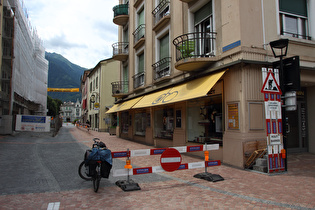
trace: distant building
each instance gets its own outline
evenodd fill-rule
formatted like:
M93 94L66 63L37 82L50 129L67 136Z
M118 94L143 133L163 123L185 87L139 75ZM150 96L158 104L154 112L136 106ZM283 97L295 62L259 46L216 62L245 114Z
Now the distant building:
M79 120L81 116L81 104L78 99L77 99L76 103L72 102L64 102L60 107L60 115L62 118L64 123L65 122L74 122L75 120Z
M81 116L80 123L86 123L88 119L88 109L87 104L88 100L87 97L89 80L88 76L90 72L90 70L86 70L82 76L81 77L81 83L80 88L82 97L81 106Z
M4 0L0 5L1 37L0 54L1 58L0 65L0 116L2 119L2 124L7 124L13 122L12 117L17 114L32 115L46 115L47 111L47 92L48 70L48 62L45 58L45 50L37 34L35 29L32 28L28 17L26 8L24 8L19 0ZM0 134L1 130L1 124L0 127Z
M106 111L108 111L109 107L112 107L116 99L112 95L112 87L111 82L119 80L119 74L120 62L112 59L106 59L99 62L90 72L86 81L88 87L86 96L86 106L88 119L90 123L91 129L93 129L101 132L108 131L110 126L112 126L112 120L110 115L105 115ZM84 94L82 92L82 99Z

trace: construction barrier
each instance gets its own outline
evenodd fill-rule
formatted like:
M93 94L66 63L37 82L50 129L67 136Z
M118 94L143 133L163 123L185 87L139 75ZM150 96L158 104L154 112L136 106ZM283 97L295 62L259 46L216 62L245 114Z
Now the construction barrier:
M208 173L206 169L208 167L221 165L220 160L209 161L209 150L219 150L219 144L213 144L209 145L205 144L206 145L187 146L164 148L152 149L132 150L112 152L112 158L127 158L126 163L124 169L113 169L113 176L116 177L123 176L127 176L127 181L118 181L115 183L125 191L135 190L139 190L140 188L138 184L129 179L129 175L140 175L152 173L159 173L167 171L170 172L177 170L193 169L200 168L205 168L205 173L198 174L193 177L204 179L210 181L214 181L212 176L216 176L216 181L224 180L221 176ZM152 155L161 155L160 162L162 166L158 166L135 168L132 167L130 157L149 156ZM205 156L205 161L196 162L190 163L181 163L182 159L180 153L193 152L199 152L204 150Z
M126 151L112 152L112 158L135 157L151 155L161 155L168 149L166 148L159 148L157 149L150 149L136 150ZM156 173L165 172L165 170L161 167L163 166L155 166L151 167L135 168L131 170L125 169L113 169L113 175L114 177L131 175L135 175L152 173ZM187 146L177 147L169 147L175 149L180 153L193 152L203 151L216 150L220 149L219 148L219 144L214 144L210 145ZM212 161L206 161L180 164L178 168L176 170L192 169L208 167L213 166L217 166L221 165L221 164L220 160L216 160Z

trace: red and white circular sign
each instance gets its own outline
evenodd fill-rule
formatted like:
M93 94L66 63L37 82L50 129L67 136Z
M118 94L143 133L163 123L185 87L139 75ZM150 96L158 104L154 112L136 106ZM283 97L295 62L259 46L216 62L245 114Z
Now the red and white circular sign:
M177 150L173 148L167 148L162 154L160 159L161 167L166 171L171 172L177 170L181 164L182 158L178 150Z

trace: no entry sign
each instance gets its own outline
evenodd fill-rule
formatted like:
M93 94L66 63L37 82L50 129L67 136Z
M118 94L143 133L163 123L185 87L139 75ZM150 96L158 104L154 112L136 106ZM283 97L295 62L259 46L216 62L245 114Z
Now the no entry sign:
M161 167L166 171L171 172L177 170L181 164L182 157L181 156L178 150L177 150L173 148L167 148L162 154L160 159Z

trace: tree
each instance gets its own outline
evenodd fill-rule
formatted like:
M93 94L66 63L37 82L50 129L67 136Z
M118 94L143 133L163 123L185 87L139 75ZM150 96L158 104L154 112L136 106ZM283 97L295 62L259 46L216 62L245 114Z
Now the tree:
M48 111L47 115L50 116L57 116L59 113L60 107L63 102L59 99L53 99L52 97L48 96L47 97L47 107Z

